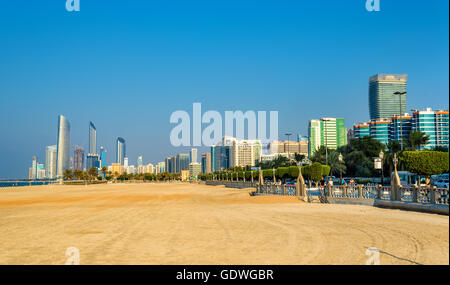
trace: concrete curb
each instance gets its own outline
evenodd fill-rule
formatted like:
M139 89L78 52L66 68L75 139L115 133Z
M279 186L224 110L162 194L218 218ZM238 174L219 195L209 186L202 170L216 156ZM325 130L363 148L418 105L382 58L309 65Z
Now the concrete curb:
M417 211L423 212L434 213L438 214L449 215L449 205L433 204L426 204L413 202L395 201L382 200L376 199L374 205L374 206L378 207L398 209Z

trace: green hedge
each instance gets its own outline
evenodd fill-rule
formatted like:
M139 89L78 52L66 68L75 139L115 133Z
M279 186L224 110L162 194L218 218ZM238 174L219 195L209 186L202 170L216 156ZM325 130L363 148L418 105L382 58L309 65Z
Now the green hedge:
M408 171L415 174L429 177L432 175L445 173L449 171L449 152L427 151L404 151L400 158L403 163Z

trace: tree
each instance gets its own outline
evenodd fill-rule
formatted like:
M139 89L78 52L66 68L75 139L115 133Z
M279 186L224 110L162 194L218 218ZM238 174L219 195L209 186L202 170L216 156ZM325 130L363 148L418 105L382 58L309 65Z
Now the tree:
M420 175L427 177L427 183L432 175L445 173L449 171L449 152L423 151L404 151L400 158L404 163L407 170L415 174Z
M328 156L331 152L332 151L328 148L323 147L325 146L320 146L313 154L310 159L313 162L317 162L321 164L326 164L327 158L327 154L328 152Z
M408 138L403 140L403 142L407 149L413 151L420 149L421 146L426 145L429 141L429 135L426 135L425 132L415 131L411 131Z
M66 169L63 174L63 179L66 180L72 180L73 178L73 174L71 169Z
M77 168L74 172L74 176L76 180L81 180L83 177L83 171L78 169Z
M107 177L106 176L107 171L108 171L107 167L103 166L101 169L102 175L103 173L103 178Z
M302 162L306 157L305 155L297 153L295 153L294 156L295 161L298 162Z
M318 183L321 179L323 176L323 169L321 164L317 162L315 162L311 165L310 170L310 175L311 179L315 182L316 186L317 187L318 187Z
M98 174L98 169L95 167L91 167L88 171L88 178L89 176L90 180L94 180L96 176L97 178Z
M447 147L445 146L437 146L431 150L433 150L433 151L448 152L449 152L449 149L447 145Z
M328 156L328 164L330 167L331 175L339 175L341 172L344 173L346 172L346 168L345 161L344 159L341 163L339 160L339 155L341 154L337 151L335 151L333 150Z

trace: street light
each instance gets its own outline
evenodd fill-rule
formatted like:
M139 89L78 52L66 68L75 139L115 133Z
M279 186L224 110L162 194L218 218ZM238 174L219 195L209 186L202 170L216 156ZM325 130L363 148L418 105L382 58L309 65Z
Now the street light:
M285 134L287 137L287 143L288 153L289 167L290 165L290 158L289 143L289 137L293 134L291 133L287 133Z
M340 181L342 185L342 167L343 155L340 153L338 157L338 159L340 163Z
M400 140L401 150L403 150L403 145L402 141L403 137L402 130L402 116L401 112L402 106L402 101L401 99L403 94L404 96L407 92L406 91L400 92L401 91L397 91L392 94L400 96L399 97L399 103L400 101L399 110L399 115L400 133Z
M381 161L381 174L382 172L381 185L385 184L384 183L384 174L383 163L384 153L381 149L379 156L379 157Z
M274 179L273 183L275 184L276 183L275 172L276 171L274 167L273 170L273 181Z

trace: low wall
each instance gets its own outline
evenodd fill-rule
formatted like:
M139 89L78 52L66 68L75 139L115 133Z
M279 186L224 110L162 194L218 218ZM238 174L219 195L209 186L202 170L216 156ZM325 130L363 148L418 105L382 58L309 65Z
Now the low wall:
M418 203L414 202L394 201L376 199L373 205L379 207L397 209L425 212L438 214L449 215L449 205L438 204Z
M362 205L373 206L374 204L374 199L362 199L344 198L337 198L335 197L331 198L327 197L327 201L328 199L329 203L336 204L343 204Z

